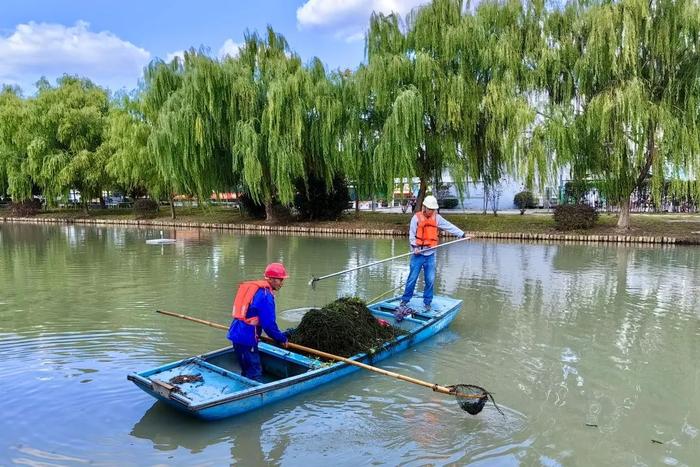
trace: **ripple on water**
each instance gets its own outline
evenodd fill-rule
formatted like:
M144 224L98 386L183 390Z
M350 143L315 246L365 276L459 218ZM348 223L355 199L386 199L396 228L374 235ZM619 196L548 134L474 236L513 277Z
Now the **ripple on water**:
M302 460L308 465L318 465L332 457L351 463L362 463L423 465L427 463L437 465L465 462L488 446L510 441L525 425L525 416L505 408L503 417L492 407L485 409L478 417L471 416L462 411L452 397L421 390L395 389L383 392L368 388L360 395L351 395L347 400L329 399L305 403L279 413L263 424L261 443L263 449L268 451L279 445L285 445L284 460L291 463Z

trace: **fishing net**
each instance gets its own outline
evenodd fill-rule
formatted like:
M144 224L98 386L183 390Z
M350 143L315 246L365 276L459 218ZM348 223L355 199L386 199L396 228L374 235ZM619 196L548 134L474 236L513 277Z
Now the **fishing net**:
M309 310L302 319L298 327L290 331L290 342L345 357L350 357L359 353L373 353L384 343L394 340L407 332L379 320L373 315L361 299L350 297L345 297L330 303L322 308Z
M496 404L491 393L485 389L479 386L466 384L456 384L458 385L447 386L454 394L457 401L461 409L472 415L476 415L482 411L488 399L490 398L492 402L501 415L505 415Z

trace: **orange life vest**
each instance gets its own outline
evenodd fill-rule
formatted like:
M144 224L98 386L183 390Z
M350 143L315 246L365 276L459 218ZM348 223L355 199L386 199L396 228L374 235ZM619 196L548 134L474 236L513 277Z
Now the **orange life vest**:
M260 323L258 317L247 318L247 312L255 294L261 288L272 290L271 286L267 280L256 280L254 281L247 281L240 284L236 295L234 301L232 313L233 318L240 320L249 325L256 326Z
M417 213L418 223L416 234L416 246L423 247L434 247L438 245L438 237L437 214L433 214L433 216L429 218L426 217L422 211Z

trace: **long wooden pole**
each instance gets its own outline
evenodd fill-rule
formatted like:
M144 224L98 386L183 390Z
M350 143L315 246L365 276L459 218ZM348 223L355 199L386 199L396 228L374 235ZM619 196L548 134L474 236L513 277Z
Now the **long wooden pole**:
M313 287L316 282L332 277L365 268L369 267L389 261L415 254L416 253L411 252L406 253L395 256L374 262L352 268L319 277L313 277L308 284ZM426 248L420 251L428 251L451 245L459 242L473 238L472 236L466 236L459 239L444 243L430 248Z
M451 395L455 395L455 391L447 387L410 377L397 373L372 366L343 357L289 342L288 341L287 348L301 351L331 360L343 362L352 365L377 373L397 379L429 388L436 392ZM158 313L195 322L219 329L227 330L228 327L220 324L182 314L161 310L157 310ZM268 343L274 343L275 341L265 336L260 337ZM468 397L479 398L483 396L479 395L460 395L460 397Z

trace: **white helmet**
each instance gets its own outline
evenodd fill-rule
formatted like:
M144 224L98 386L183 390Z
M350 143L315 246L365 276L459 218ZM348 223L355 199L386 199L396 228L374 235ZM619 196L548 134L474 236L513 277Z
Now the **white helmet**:
M439 207L437 199L433 196L431 195L427 195L423 201L423 206L429 209L437 210Z

